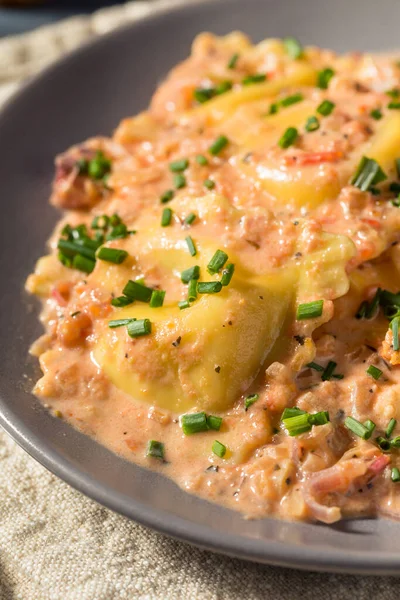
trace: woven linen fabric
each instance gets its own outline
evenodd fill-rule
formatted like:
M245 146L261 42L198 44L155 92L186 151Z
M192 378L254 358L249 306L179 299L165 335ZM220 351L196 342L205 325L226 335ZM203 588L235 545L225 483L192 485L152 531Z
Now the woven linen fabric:
M394 578L345 576L303 572L248 563L200 550L150 531L102 507L74 490L46 470L31 458L0 430L0 600L237 600L282 599L345 600L391 600L397 597L399 580ZM183 0L133 2L99 11L90 17L78 17L19 36L0 40L0 104L13 93L23 79L32 75L64 53L90 38L110 30L118 25L150 13L157 7L178 3Z

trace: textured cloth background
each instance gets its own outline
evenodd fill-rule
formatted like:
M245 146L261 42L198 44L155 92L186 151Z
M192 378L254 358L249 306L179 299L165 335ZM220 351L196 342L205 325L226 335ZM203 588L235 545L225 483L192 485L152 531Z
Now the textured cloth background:
M52 475L32 459L0 429L0 600L222 600L298 600L311 600L394 600L398 595L400 581L396 579L316 574L256 565L202 551L159 535L109 511L75 491ZM0 104L15 90L23 79L35 73L50 62L90 37L103 33L120 24L147 14L161 4L171 5L182 0L131 2L123 6L100 11L91 17L74 18L24 35L0 40Z

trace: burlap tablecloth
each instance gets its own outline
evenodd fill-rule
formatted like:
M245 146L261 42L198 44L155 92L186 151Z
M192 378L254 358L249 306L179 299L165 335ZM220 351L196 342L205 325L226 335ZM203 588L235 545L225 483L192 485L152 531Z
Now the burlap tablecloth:
M290 599L337 600L363 599L391 600L397 597L399 580L380 577L363 577L316 574L256 565L202 551L157 534L111 512L73 490L33 460L0 429L0 600L104 600L135 599L179 600ZM33 74L50 62L90 37L103 33L129 20L140 18L165 2L130 2L125 5L100 11L89 17L78 17L20 36L0 40L0 104L15 90L23 79ZM168 6L182 0L167 1Z

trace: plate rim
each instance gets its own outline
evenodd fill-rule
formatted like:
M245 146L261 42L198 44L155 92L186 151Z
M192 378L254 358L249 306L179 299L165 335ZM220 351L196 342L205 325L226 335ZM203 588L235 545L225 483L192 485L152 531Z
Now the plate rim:
M150 508L140 502L113 490L79 469L49 444L46 438L40 438L30 430L24 420L13 414L0 395L0 425L22 449L48 470L72 487L108 509L155 531L203 549L248 561L276 566L294 568L305 570L349 574L398 575L400 566L400 554L392 552L381 555L366 554L352 550L341 551L327 548L318 548L256 538L246 538L235 534L214 532L211 527L207 527L160 509ZM192 0L190 4L184 4L184 0L176 0L171 7L164 2L154 7L153 11L100 36L92 38L54 62L34 76L21 84L17 90L6 101L0 110L0 119L6 119L8 110L12 110L13 104L57 70L66 66L81 54L98 45L110 43L124 32L131 29L133 34L135 29L146 23L159 19L163 14L184 11L188 13L215 5L216 0ZM239 0L218 0L219 4L237 4Z

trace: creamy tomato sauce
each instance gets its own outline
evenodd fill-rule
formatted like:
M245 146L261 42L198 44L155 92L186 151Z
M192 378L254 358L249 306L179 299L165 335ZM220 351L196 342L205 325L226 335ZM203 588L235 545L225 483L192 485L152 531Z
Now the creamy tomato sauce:
M155 93L147 111L122 121L111 138L93 138L58 156L51 202L66 212L49 241L49 254L39 260L26 289L42 298L45 333L32 347L44 373L33 391L52 412L127 459L165 474L187 491L258 518L267 516L332 523L344 517L382 514L397 518L400 513L400 427L396 427L400 414L400 253L399 249L400 211L400 63L393 57L355 53L344 55L301 45L295 40L267 40L255 46L239 32L220 38L204 33L194 41L191 56L171 72Z

